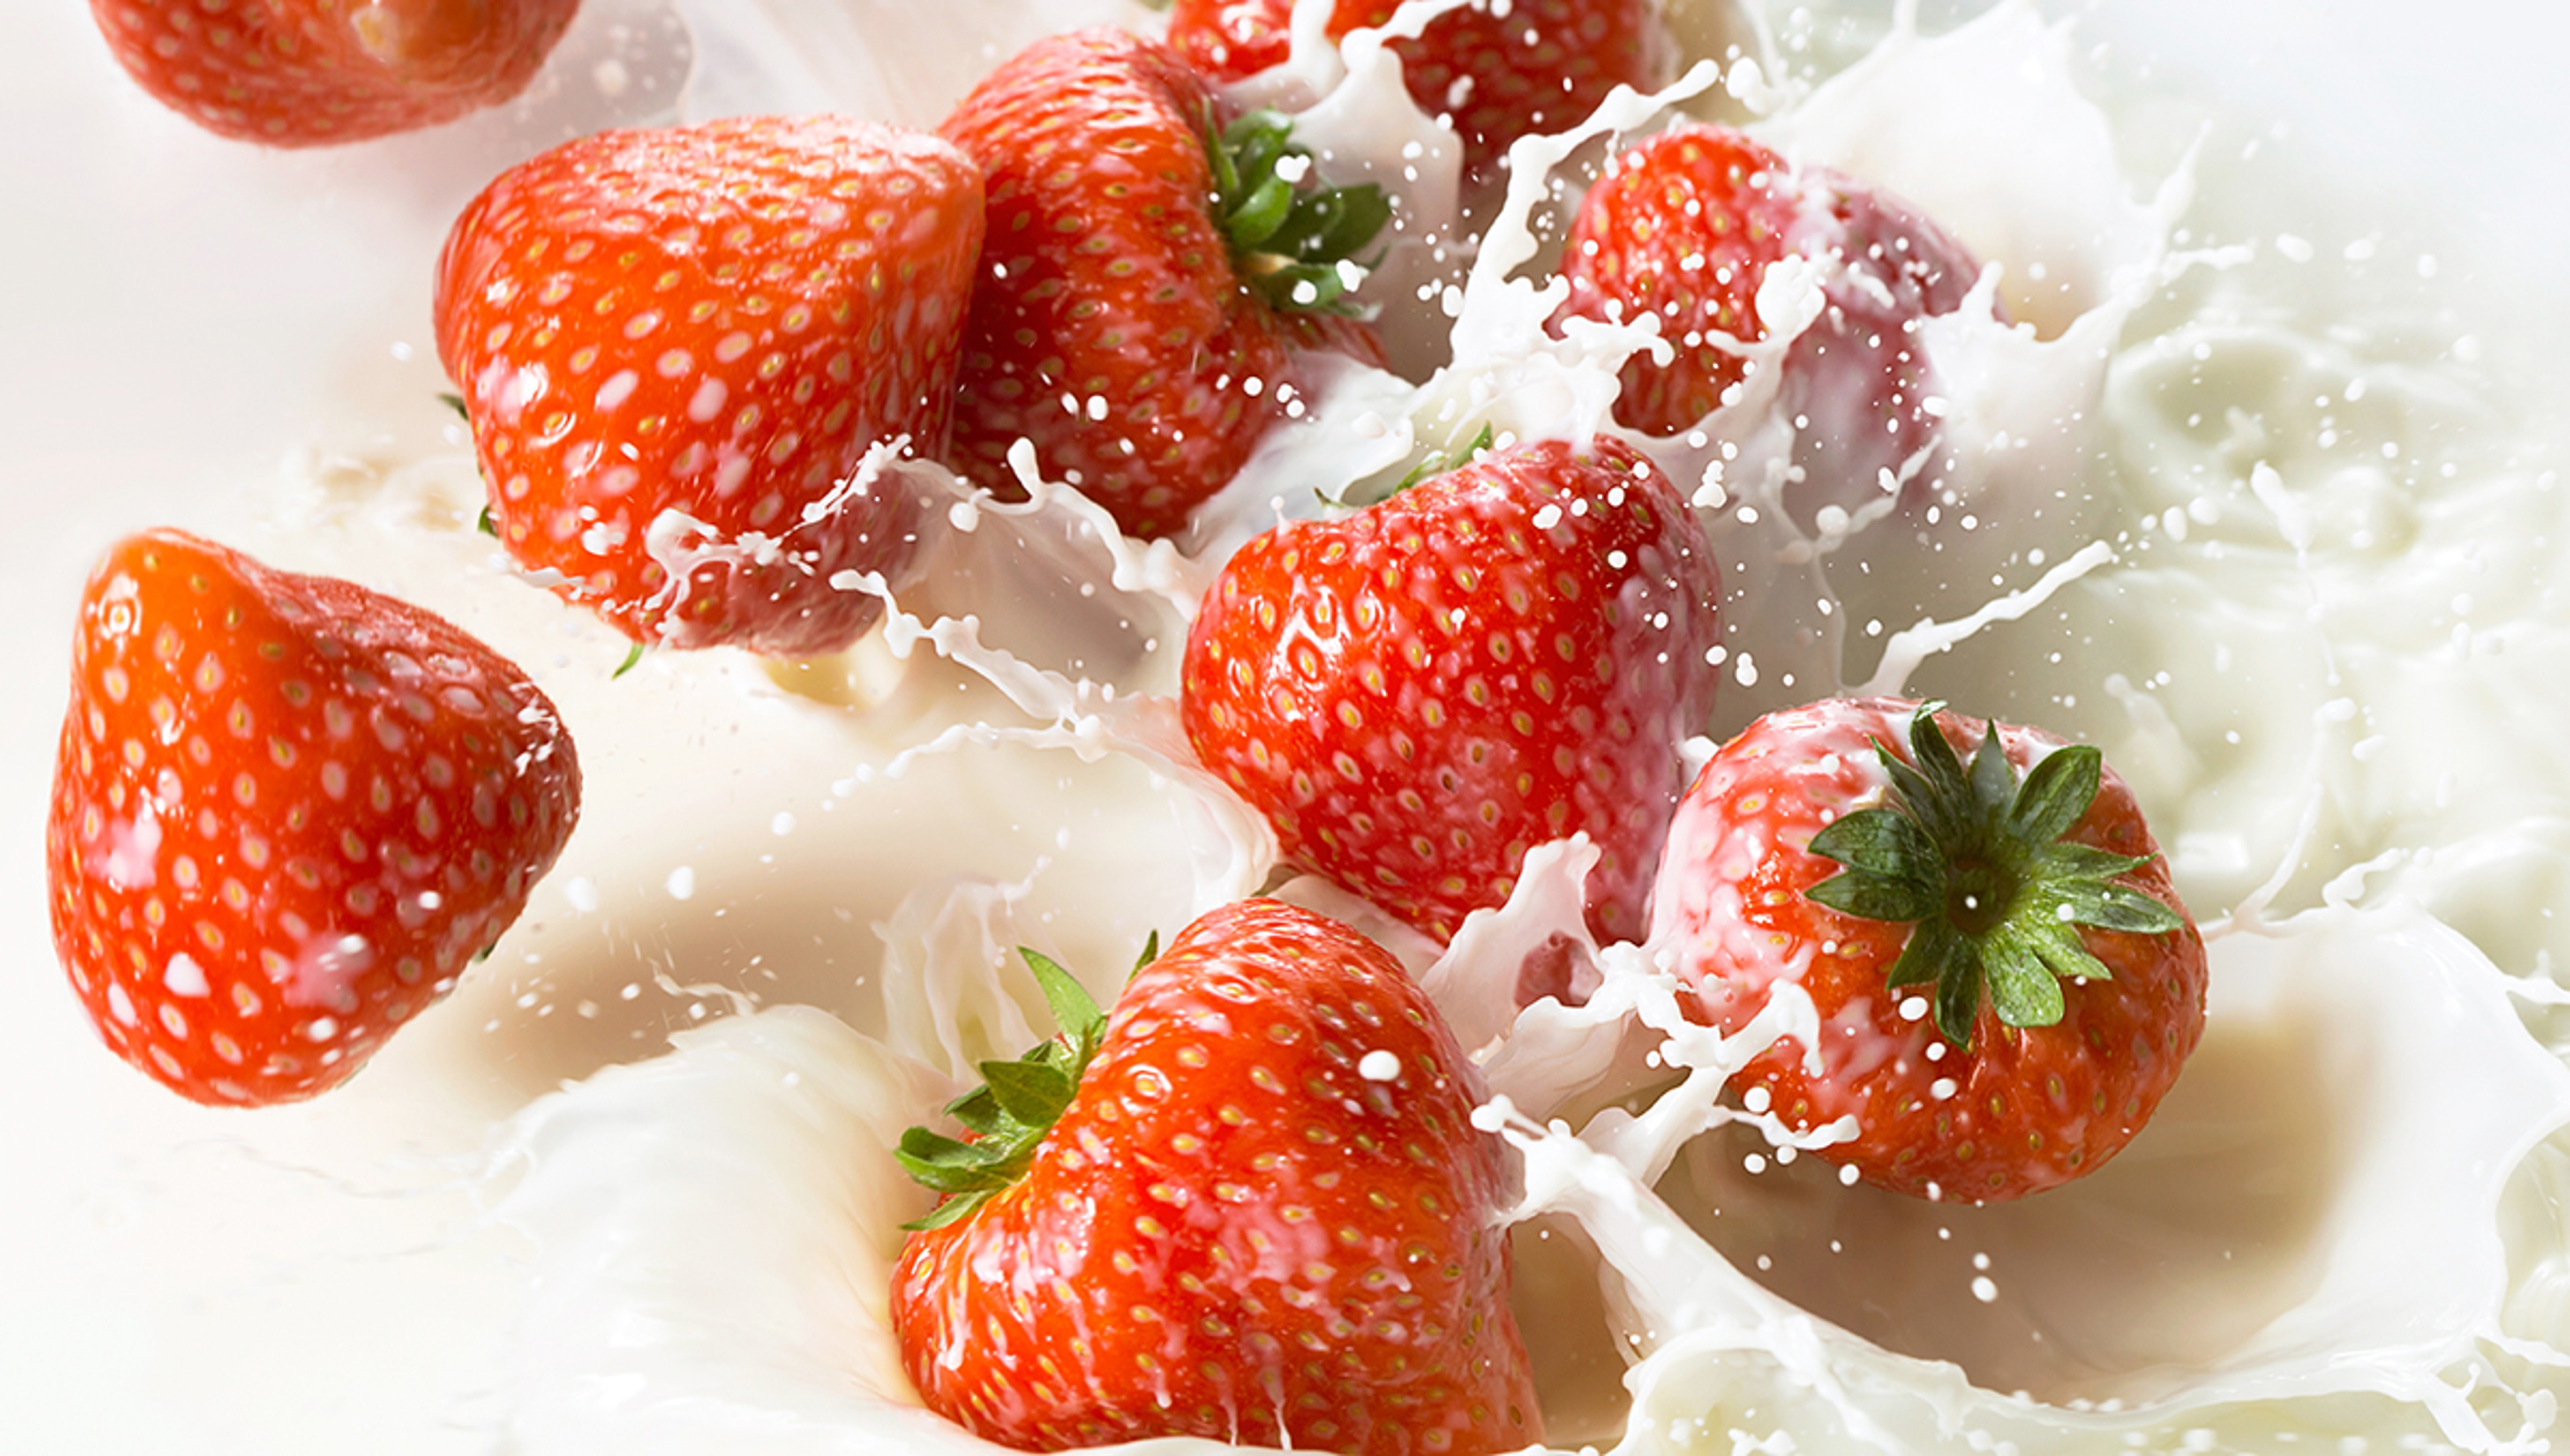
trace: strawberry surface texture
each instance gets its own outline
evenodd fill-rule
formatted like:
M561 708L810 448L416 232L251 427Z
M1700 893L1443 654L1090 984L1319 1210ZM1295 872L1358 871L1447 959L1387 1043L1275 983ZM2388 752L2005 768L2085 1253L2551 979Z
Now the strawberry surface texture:
M1983 726L1898 699L1832 700L1766 716L1716 752L1679 807L1657 885L1651 941L1692 988L1701 1020L1737 1032L1789 984L1807 995L1818 1015L1819 1046L1790 1034L1740 1072L1732 1085L1799 1133L1842 1124L1849 1136L1818 1151L1874 1184L1916 1195L1983 1204L2025 1196L2095 1171L2131 1141L2171 1087L2203 1032L2207 968L2203 941L2169 884L2169 871L2127 786L2087 750L2028 728Z
M893 472L862 472L871 449L892 441L930 455L942 450L983 220L980 177L968 159L937 138L869 122L818 117L734 119L678 129L600 133L505 172L457 219L438 265L436 312L439 357L464 394L496 529L512 556L640 642L677 647L738 646L779 657L844 648L881 615L881 600L839 579L844 572L898 576L916 552L918 503Z
M576 15L579 0L92 0L92 13L115 58L150 95L198 124L225 137L283 148L351 142L436 125L509 100L524 91Z
M1127 983L1103 1029L1067 1032L1095 1055L1015 1180L978 1196L968 1212L911 1236L894 1277L893 1313L905 1363L928 1404L987 1438L1024 1449L1057 1449L1173 1435L1368 1456L1519 1450L1542 1436L1528 1368L1508 1301L1510 1259L1499 1212L1514 1195L1513 1158L1499 1139L1470 1126L1477 1086L1450 1030L1396 960L1347 925L1275 901L1248 901L1203 915Z
M1961 308L1981 269L1968 248L1897 196L1825 168L1799 168L1744 134L1717 126L1680 126L1621 155L1586 193L1566 238L1561 272L1571 286L1558 318L1625 319L1653 316L1676 357L1665 365L1639 353L1623 369L1616 418L1631 428L1662 436L1691 431L1741 391L1753 367L1743 348L1771 334L1758 297L1770 269L1788 258L1818 263L1821 308L1784 352L1776 385L1787 417L1798 422L1795 461L1806 476L1787 497L1807 524L1824 505L1851 511L1936 477L1937 383L1917 334L1921 321Z
M1558 440L1511 447L1433 478L1339 521L1287 524L1247 544L1226 564L1190 632L1182 678L1182 722L1199 759L1269 819L1287 859L1326 875L1442 941L1471 913L1505 902L1528 849L1584 832L1602 852L1586 898L1591 927L1611 938L1638 938L1663 833L1685 782L1679 743L1707 727L1716 693L1720 578L1708 540L1667 477L1627 445L1602 437L1584 452Z
M1658 85L1668 47L1650 0L1480 0L1441 14L1418 38L1395 41L1406 88L1424 114L1448 119L1463 139L1468 170L1487 173L1517 137L1563 131L1585 120L1619 83L1643 91ZM1170 43L1192 62L1223 82L1243 79L1289 59L1293 0L1177 0L1171 10ZM1334 41L1361 27L1383 27L1400 8L1396 0L1337 0L1325 33Z
M953 459L959 472L1005 496L1020 493L1008 455L1021 439L1031 442L1044 476L1075 486L1135 537L1169 536L1237 474L1271 429L1294 414L1298 347L1382 359L1370 327L1344 311L1340 268L1369 243L1387 213L1378 193L1283 186L1285 143L1272 133L1241 138L1201 77L1165 45L1120 30L1094 29L1046 39L1002 64L945 121L942 131L978 161L986 174L990 236L965 344ZM1264 202L1299 190L1305 198L1280 222Z
M550 702L517 667L445 619L345 580L277 571L217 545L171 531L122 542L93 572L82 603L45 843L53 936L74 988L108 1045L144 1071L199 1102L253 1105L310 1096L346 1079L398 1028L442 995L521 913L532 886L554 864L578 818L581 775L572 743Z

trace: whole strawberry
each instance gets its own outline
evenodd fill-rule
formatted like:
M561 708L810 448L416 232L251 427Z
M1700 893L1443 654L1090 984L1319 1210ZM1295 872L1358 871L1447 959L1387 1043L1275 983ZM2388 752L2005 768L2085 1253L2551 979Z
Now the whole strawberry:
M938 139L867 122L819 117L737 119L672 130L600 133L505 172L458 218L439 262L436 310L439 356L465 395L497 531L515 558L640 641L685 648L729 644L783 657L845 647L880 615L879 598L832 583L841 571L896 572L915 552L917 503L891 483L858 476L870 447L902 437L929 454L942 445L983 221L979 177L969 160Z
M1655 315L1677 358L1665 367L1640 354L1626 364L1616 417L1631 428L1668 436L1694 429L1747 375L1741 348L1769 333L1756 299L1769 267L1788 256L1835 261L1823 280L1824 310L1796 339L1783 360L1779 402L1798 423L1797 461L1811 480L1802 489L1806 515L1829 503L1851 509L1881 496L1884 471L1902 479L1907 463L1935 442L1934 381L1915 336L1918 320L1957 310L1979 273L1979 264L1961 244L1900 200L1823 169L1799 169L1738 131L1683 125L1621 156L1585 195L1565 244L1562 272L1572 288L1559 316L1610 319Z
M1484 173L1521 136L1562 131L1585 120L1618 84L1645 91L1657 83L1665 41L1651 0L1481 0L1439 16L1418 39L1394 42L1408 92L1424 113L1451 118L1465 142L1467 169ZM1293 0L1177 0L1171 9L1170 43L1191 62L1219 81L1237 81L1288 59ZM1383 26L1399 8L1398 0L1338 0L1326 30L1333 41L1358 28Z
M54 941L75 988L111 1048L179 1092L205 1103L261 1104L309 1096L345 1080L395 1029L451 989L464 968L515 920L578 819L580 773L572 745L547 698L510 662L444 619L344 580L276 571L230 549L176 532L153 532L120 543L92 574L82 605L45 843Z
M1528 1366L1508 1302L1511 1256L1498 1216L1513 1191L1505 1145L1469 1124L1477 1096L1468 1064L1435 1008L1388 953L1343 924L1274 901L1247 901L1203 915L1127 984L1108 1022L1067 974L1030 954L1067 1034L1017 1062L985 1063L990 1085L953 1106L971 1142L914 1129L902 1145L904 1164L950 1198L912 1235L895 1272L891 1311L905 1365L928 1405L987 1439L1038 1451L1175 1435L1359 1455L1514 1451L1542 1437Z
M214 133L284 148L342 143L432 126L511 99L523 91L574 18L579 0L91 0L93 15L118 62L154 97Z
M1293 411L1294 348L1321 346L1380 361L1380 348L1356 319L1297 320L1346 312L1351 267L1390 215L1380 189L1296 185L1309 167L1280 117L1255 113L1224 126L1206 84L1165 46L1120 30L1096 29L1045 39L1003 64L962 103L941 130L980 164L988 180L989 238L965 347L954 447L957 469L992 491L1017 493L1008 452L1026 438L1048 477L1076 485L1133 536L1167 536L1235 476L1268 430Z
M1780 982L1797 982L1818 1008L1822 1045L1786 1038L1737 1075L1735 1090L1759 1089L1786 1125L1803 1132L1852 1118L1856 1136L1822 1151L1869 1182L1907 1193L1981 1203L2013 1199L2094 1171L2131 1141L2171 1086L2202 1033L2207 972L2204 944L2169 885L2168 871L2129 791L2093 750L2008 724L1974 726L1914 702L1834 700L1767 716L1721 749L1698 777L1672 825L1655 895L1652 942L1695 987L1702 1019L1732 1031L1748 1023Z
M1587 452L1544 441L1485 457L1338 522L1288 524L1245 545L1227 563L1192 628L1183 664L1181 718L1198 758L1269 818L1286 858L1326 875L1443 941L1472 910L1504 903L1527 850L1584 831L1603 851L1587 887L1591 925L1612 938L1636 937L1663 833L1684 782L1679 744L1709 721L1717 680L1709 656L1721 641L1718 571L1706 537L1666 477L1622 443L1602 438Z

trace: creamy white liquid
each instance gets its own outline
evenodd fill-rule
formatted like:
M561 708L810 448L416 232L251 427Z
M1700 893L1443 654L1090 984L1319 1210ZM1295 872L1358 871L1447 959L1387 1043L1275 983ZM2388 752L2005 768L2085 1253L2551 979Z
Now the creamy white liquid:
M1924 41L1854 4L1747 17L1690 5L1683 32L1723 64L1670 99L1911 196L1997 266L1984 282L2028 331L1942 322L1930 339L1964 457L1934 520L1794 527L1776 495L1792 429L1753 395L1663 457L1704 508L1733 590L1721 735L1768 707L1854 686L1910 689L2098 743L2136 788L2214 944L2206 1044L2149 1131L2099 1176L2018 1206L1973 1211L1850 1189L1718 1085L1799 1012L1789 1001L1730 1042L1684 1024L1646 946L1596 949L1591 1004L1503 1012L1521 947L1577 925L1579 846L1542 852L1507 910L1475 921L1447 955L1309 881L1287 893L1362 921L1423 973L1502 1098L1490 1119L1528 1151L1519 1288L1556 1442L1632 1451L2046 1450L2538 1449L2570 1345L2569 1079L2551 971L2569 957L2570 760L2554 739L2570 658L2553 386L2516 370L2506 306L2433 269L2434 231L2284 165L2293 152L2090 52L2094 37L2009 7ZM50 977L34 890L11 891L32 1067L81 1120L38 1124L24 1153L48 1191L11 1231L84 1257L27 1264L29 1404L45 1449L354 1449L777 1453L979 1446L913 1404L883 1322L898 1224L925 1206L885 1153L976 1058L1022 1049L1042 1008L1009 948L1037 944L1108 987L1145 935L1267 883L1275 849L1257 821L1190 767L1167 699L1189 603L1226 546L1338 484L1496 425L1526 436L1598 429L1629 332L1545 340L1535 234L1506 221L1472 267L1423 243L1390 261L1398 355L1455 359L1424 387L1346 370L1178 549L1106 542L1096 512L1058 492L1016 508L952 497L935 576L894 590L893 625L840 660L791 668L664 652L613 680L623 641L514 576L471 526L480 486L418 353L331 380L320 447L229 504L191 497L171 516L287 565L347 573L450 614L535 671L577 735L591 782L581 834L495 958L331 1100L242 1118L176 1105L98 1053ZM290 213L299 195L353 195L419 273L365 344L425 339L425 263L467 180L571 125L828 106L929 126L994 62L1044 29L1143 16L1125 5L790 0L700 8L683 31L656 0L600 0L535 110L394 146L439 182L393 196L354 160L232 165ZM1300 58L1289 87L1334 163L1408 189L1412 239L1453 227L1452 169L1363 45ZM8 740L19 760L50 761L52 658L41 729Z

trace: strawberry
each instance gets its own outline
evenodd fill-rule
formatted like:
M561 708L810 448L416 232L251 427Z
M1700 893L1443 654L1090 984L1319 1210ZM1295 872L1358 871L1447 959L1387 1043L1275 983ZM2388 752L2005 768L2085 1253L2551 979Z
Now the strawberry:
M1247 901L1205 914L1132 978L1106 1021L1069 974L1030 954L1067 1034L1020 1061L985 1063L990 1085L953 1105L969 1142L913 1128L901 1160L947 1199L907 1242L894 1274L891 1311L904 1363L927 1404L986 1438L1023 1449L1056 1449L1172 1435L1343 1453L1490 1452L1529 1447L1542 1435L1526 1357L1508 1303L1510 1250L1499 1217L1515 1180L1504 1143L1470 1126L1477 1097L1472 1071L1435 1007L1388 953L1344 924L1275 901Z
M1650 0L1481 0L1439 16L1418 39L1397 41L1392 48L1403 64L1405 86L1423 113L1450 118L1465 142L1467 170L1485 174L1519 136L1562 131L1585 120L1619 83L1644 91L1657 84L1666 43ZM1169 43L1193 64L1223 83L1243 79L1288 59L1293 0L1177 0L1171 10ZM1326 31L1334 42L1354 29L1384 26L1399 8L1398 0L1337 0Z
M1855 1136L1821 1151L1871 1183L1912 1194L1993 1203L2052 1187L2102 1166L2139 1131L2174 1081L2203 1030L2206 954L2130 791L2093 750L2020 726L1972 725L1915 702L1836 699L1767 716L1717 752L1677 811L1657 886L1651 941L1693 986L1702 1020L1736 1031L1764 1006L1778 981L1797 982L1817 1006L1822 1046L1788 1036L1742 1071L1733 1087L1801 1132L1852 1118Z
M938 139L863 121L740 118L679 129L596 134L535 158L496 179L454 223L438 268L436 314L439 355L465 397L498 531L512 555L640 641L686 647L732 644L783 657L845 647L880 615L878 598L831 583L840 571L896 571L914 553L916 502L886 482L852 476L877 442L905 437L926 453L942 443L982 222L979 177L968 160Z
M1882 477L1932 445L1936 431L1927 401L1935 384L1914 340L1918 320L1959 308L1981 268L1965 247L1902 201L1825 169L1796 169L1738 131L1684 125L1618 157L1585 195L1568 235L1561 268L1571 291L1558 316L1609 319L1655 315L1677 358L1665 367L1637 355L1624 368L1616 418L1631 428L1666 436L1691 430L1746 378L1747 361L1735 349L1768 336L1756 299L1768 267L1789 256L1836 260L1823 285L1825 309L1795 340L1782 363L1781 401L1787 418L1800 420L1797 461L1815 481L1804 490L1812 509L1833 503L1850 510L1881 493Z
M515 665L443 618L344 580L283 572L195 537L161 530L121 542L92 574L82 604L46 839L53 937L74 987L110 1047L175 1090L204 1103L260 1104L311 1096L348 1078L396 1028L451 989L468 961L509 927L573 830L581 791L577 757L552 705Z
M336 144L433 126L509 100L523 91L574 18L579 0L91 0L93 15L118 62L155 98L217 135L284 148Z
M968 331L954 449L957 469L993 491L1018 494L1006 456L1020 438L1031 440L1047 476L1076 485L1133 536L1166 536L1236 474L1267 431L1293 411L1293 346L1318 344L1381 360L1380 348L1353 318L1326 325L1292 323L1296 314L1345 312L1350 264L1390 216L1380 188L1295 186L1310 166L1279 117L1255 113L1222 127L1206 85L1163 45L1119 30L1095 29L1043 40L999 67L945 121L942 132L978 160L988 180L989 241Z
M1717 676L1707 656L1720 642L1719 575L1708 540L1665 476L1621 442L1601 438L1589 452L1547 441L1489 455L1338 522L1287 524L1245 545L1226 564L1192 628L1182 667L1182 723L1200 760L1267 816L1287 858L1330 877L1443 941L1473 910L1503 904L1528 849L1585 831L1603 852L1588 885L1589 919L1601 934L1627 939L1641 931L1644 896L1684 775L1678 744L1709 721Z

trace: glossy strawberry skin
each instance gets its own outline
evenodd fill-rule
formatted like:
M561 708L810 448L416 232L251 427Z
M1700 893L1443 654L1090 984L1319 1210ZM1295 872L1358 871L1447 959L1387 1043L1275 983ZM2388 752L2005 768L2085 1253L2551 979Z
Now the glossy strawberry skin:
M1343 521L1286 525L1244 546L1227 564L1191 629L1182 675L1182 721L1200 760L1269 818L1286 858L1326 875L1443 941L1472 910L1504 903L1527 849L1585 831L1603 852L1588 884L1591 926L1614 939L1637 937L1663 832L1684 782L1678 744L1709 722L1717 679L1709 654L1721 641L1718 573L1708 541L1666 477L1621 443L1602 439L1585 455L1558 441L1521 446L1438 477Z
M844 648L881 615L878 598L831 584L841 571L897 572L915 553L917 503L889 481L848 484L875 443L905 437L924 455L942 447L982 226L980 178L968 160L938 139L870 123L822 117L737 119L678 129L598 134L535 158L498 178L458 218L440 259L436 305L439 355L466 398L497 531L522 565L561 573L556 588L640 641L682 647L734 645L780 657ZM681 530L680 516L713 529L716 546Z
M118 62L155 98L208 129L225 137L279 147L302 147L350 142L436 125L509 100L523 91L576 15L579 0L92 0L93 15Z
M203 1103L263 1104L309 1096L344 1081L398 1027L450 990L467 965L514 921L576 823L581 779L575 751L550 702L513 664L444 619L344 580L276 571L221 546L172 531L122 542L93 573L83 601L46 837L53 937L73 985L110 1048L176 1090Z
M896 1270L892 1311L906 1366L928 1404L988 1439L1025 1449L1061 1449L1171 1434L1347 1454L1513 1451L1541 1439L1529 1371L1507 1298L1510 1255L1496 1216L1513 1195L1514 1173L1503 1143L1469 1126L1477 1095L1466 1060L1434 1007L1389 954L1342 924L1275 901L1248 901L1215 910L1188 927L1123 989L1098 1055L1024 1178L957 1223L912 1236Z
M1926 988L1887 989L1887 975L1912 926L1844 914L1806 897L1842 868L1806 848L1826 824L1882 802L1888 780L1873 745L1902 745L1915 702L1838 699L1769 715L1724 746L1696 779L1672 824L1656 890L1651 940L1694 988L1701 1020L1735 1032L1765 1007L1774 983L1797 980L1816 1003L1823 1035L1821 1073L1810 1072L1800 1038L1784 1039L1734 1078L1734 1090L1763 1089L1775 1113L1799 1132L1853 1117L1859 1136L1821 1152L1876 1185L1915 1195L1983 1204L2017 1198L2095 1171L2124 1147L2150 1118L2202 1035L2207 974L2204 943L2192 923L2164 936L2081 928L2079 937L2113 977L2064 984L2065 1015L2050 1027L2005 1027L1985 1002L1966 1048L1947 1045L1919 1005ZM2093 804L2064 839L2149 862L2120 882L2183 912L2156 845L2127 786L2108 769ZM2020 771L2061 742L2034 729L2000 725L2001 743ZM1941 713L1937 725L1960 754L1980 743L1981 726Z
M1802 492L1803 516L1828 503L1852 510L1880 494L1881 472L1895 470L1935 441L1935 418L1925 405L1935 384L1914 334L1918 320L1959 309L1980 268L1963 245L1899 199L1822 169L1798 169L1745 135L1720 127L1688 126L1666 132L1619 158L1585 197L1566 241L1562 272L1572 288L1559 317L1628 318L1654 313L1678 358L1664 367L1641 355L1626 363L1616 417L1628 427L1663 436L1691 431L1745 377L1745 360L1722 344L1767 337L1755 299L1768 267L1787 256L1844 258L1845 272L1824 282L1825 309L1786 352L1781 400L1786 416L1802 418L1797 459L1815 479Z
M1663 42L1649 0L1512 0L1501 12L1487 4L1467 6L1438 17L1417 40L1399 40L1392 47L1403 63L1405 86L1423 113L1451 117L1465 144L1468 169L1483 173L1520 136L1558 132L1584 121L1619 83L1646 91L1658 83ZM1170 45L1219 82L1238 81L1289 59L1292 0L1178 0L1171 9ZM1334 41L1359 28L1381 27L1398 11L1397 0L1338 0L1326 32Z
M1238 279L1229 244L1210 211L1215 186L1206 141L1218 112L1203 82L1163 45L1120 30L1096 29L1045 39L1000 66L945 121L941 132L975 158L986 175L990 235L965 345L953 455L958 471L1004 496L1019 494L1006 455L1021 437L1032 441L1047 478L1069 481L1110 512L1128 535L1156 538L1182 529L1191 510L1232 480L1268 429L1286 416L1292 357L1276 312Z

